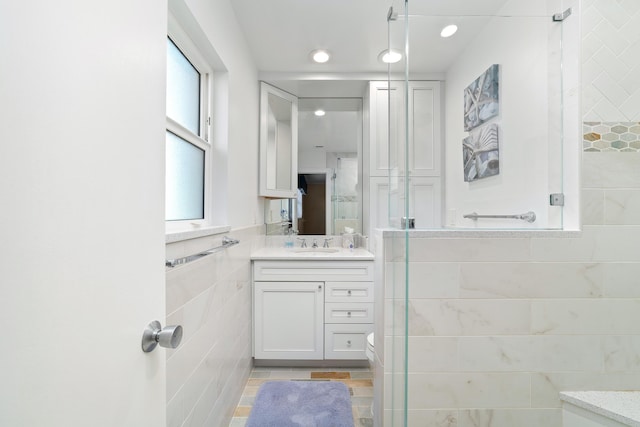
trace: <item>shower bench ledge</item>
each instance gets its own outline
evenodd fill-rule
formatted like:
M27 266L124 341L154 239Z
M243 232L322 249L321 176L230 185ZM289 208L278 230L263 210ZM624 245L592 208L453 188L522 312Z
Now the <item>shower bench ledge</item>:
M570 392L561 392L560 397L563 403L563 427L570 427L578 426L583 427L594 427L599 426L614 427L625 426L640 427L640 391L574 391Z

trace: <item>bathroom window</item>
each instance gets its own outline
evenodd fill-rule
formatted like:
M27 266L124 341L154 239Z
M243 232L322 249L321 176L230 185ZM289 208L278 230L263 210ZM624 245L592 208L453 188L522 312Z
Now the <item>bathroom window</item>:
M166 103L167 125L166 132L165 217L168 229L178 229L209 224L209 179L211 164L211 147L209 140L211 118L209 114L211 78L211 69L199 53L197 47L177 28L167 36L167 66Z

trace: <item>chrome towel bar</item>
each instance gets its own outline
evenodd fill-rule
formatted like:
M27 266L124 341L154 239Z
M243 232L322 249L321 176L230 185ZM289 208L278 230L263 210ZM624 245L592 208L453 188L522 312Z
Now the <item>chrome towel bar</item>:
M514 219L523 220L532 223L536 220L536 214L532 211L521 214L509 215L480 215L475 212L470 213L463 216L465 218L476 220L485 218L498 219Z
M222 243L221 245L199 253L180 258L165 260L165 266L170 267L174 267L178 265L182 265L200 258L213 254L222 250L240 243L240 241L236 239L229 238L227 235L222 238Z

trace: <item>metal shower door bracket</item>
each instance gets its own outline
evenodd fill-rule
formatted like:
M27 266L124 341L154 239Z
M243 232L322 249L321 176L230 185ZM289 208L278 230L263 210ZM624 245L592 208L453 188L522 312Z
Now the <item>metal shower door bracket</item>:
M550 205L553 206L564 206L564 194L562 193L552 193L554 194L550 194Z
M558 13L553 15L553 21L556 22L560 22L564 21L567 17L571 15L573 9L569 8L562 13Z
M393 7L390 7L387 16L387 21L395 21L397 18L397 13L394 12Z

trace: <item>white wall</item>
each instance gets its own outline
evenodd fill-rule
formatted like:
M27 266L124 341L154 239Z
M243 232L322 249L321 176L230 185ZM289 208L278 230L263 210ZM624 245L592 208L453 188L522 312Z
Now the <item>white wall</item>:
M258 180L259 86L257 70L244 37L237 22L229 0L185 0L187 5L225 66L227 72L225 76L228 95L228 140L227 153L228 159L227 184L228 224L235 228L253 224L263 224L262 200L258 198Z
M239 245L182 266L167 270L167 324L182 324L184 328L184 342L177 350L167 352L167 426L174 427L190 425L227 426L242 392L251 368L251 294L250 253L264 232L262 199L258 197L258 134L259 86L256 67L236 19L229 0L187 0L177 6L195 21L221 61L214 77L217 102L214 109L214 156L226 158L226 167L214 168L214 186L222 196L213 202L226 207L221 211L215 207L216 220L233 228L226 234L241 241ZM221 245L221 235L216 235L167 244L167 258L183 257Z
M560 134L556 132L560 115L560 100L554 92L559 92L560 85L559 71L560 25L549 34L550 16L523 18L518 17L494 18L446 73L446 141L445 145L446 173L446 226L471 227L504 227L533 228L560 227L559 220L548 221L549 210L548 201L551 185L549 180L554 170L560 170L561 154L551 155L549 146L561 146ZM499 125L500 171L498 175L470 182L463 181L462 140L468 135L463 126L463 90L493 64L500 64L500 115L490 121ZM475 212L482 214L506 214L534 211L538 216L534 224L510 220L475 221L461 218L464 214ZM560 183L560 176L556 174L555 180Z
M298 150L298 169L301 170L319 169L323 169L327 168L327 162L326 155L324 151L302 150Z

